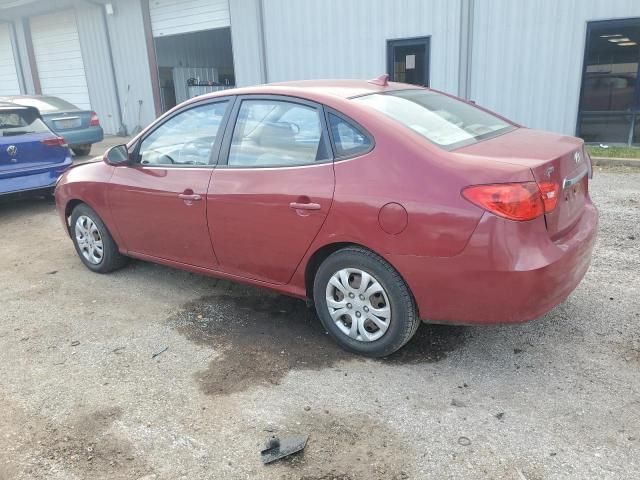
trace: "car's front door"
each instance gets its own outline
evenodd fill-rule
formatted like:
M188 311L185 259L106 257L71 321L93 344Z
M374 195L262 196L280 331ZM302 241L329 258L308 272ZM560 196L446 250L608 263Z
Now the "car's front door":
M139 141L133 152L134 164L116 167L110 183L109 201L116 225L129 252L206 268L216 268L217 262L212 246L206 219L206 195L216 158L219 135L223 130L230 101L225 100L191 106L171 116Z
M315 104L286 97L265 96L255 97L247 96L236 102L222 148L220 164L214 172L207 198L207 214L214 245L221 269L229 273L272 283L287 284L323 224L332 203L334 187L334 175L331 152L327 137L322 107Z

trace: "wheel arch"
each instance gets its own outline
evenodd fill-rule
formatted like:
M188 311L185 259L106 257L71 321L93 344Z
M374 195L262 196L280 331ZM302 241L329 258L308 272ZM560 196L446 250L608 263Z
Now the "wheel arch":
M305 267L305 290L308 302L313 302L313 289L314 279L318 269L324 260L335 252L345 248L352 247L360 248L369 251L382 258L394 269L406 284L416 309L416 314L420 315L419 309L410 285L399 270L386 258L382 255L374 250L364 245L354 242L336 242L321 246L310 256Z

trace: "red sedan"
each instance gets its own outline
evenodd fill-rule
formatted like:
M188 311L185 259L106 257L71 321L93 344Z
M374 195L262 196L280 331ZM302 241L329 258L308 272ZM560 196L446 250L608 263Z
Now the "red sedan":
M342 347L369 356L386 356L403 346L414 334L421 320L438 323L473 324L516 323L540 317L571 294L588 269L599 217L587 191L592 164L579 139L524 128L481 108L434 90L388 82L382 77L373 81L304 81L230 90L194 98L168 112L127 144L109 149L103 160L75 167L63 175L56 188L57 209L83 263L100 274L120 268L131 257L261 286L313 301L323 324Z

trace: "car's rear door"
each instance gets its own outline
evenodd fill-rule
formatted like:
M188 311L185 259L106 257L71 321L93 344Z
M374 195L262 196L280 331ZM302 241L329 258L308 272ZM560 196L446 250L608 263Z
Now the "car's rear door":
M207 225L205 198L217 155L220 139L219 133L223 131L231 100L225 99L195 104L178 111L140 139L133 151L134 161L132 165L115 167L109 188L109 202L116 225L129 253L163 259L205 268L215 268L217 263Z
M287 283L325 221L333 199L334 175L331 151L328 141L322 106L300 99L265 95L242 97L237 101L225 134L219 164L214 172L207 196L207 216L215 250L221 269L229 273L277 284Z

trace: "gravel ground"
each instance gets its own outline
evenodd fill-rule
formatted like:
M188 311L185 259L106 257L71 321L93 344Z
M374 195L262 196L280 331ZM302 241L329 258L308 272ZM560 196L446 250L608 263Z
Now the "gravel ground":
M561 479L605 479L636 478L640 469L640 172L599 169L592 184L592 194L601 212L601 229L591 270L568 300L538 321L519 326L473 328L422 326L416 338L399 355L380 361L359 359L337 349L302 302L230 283L140 262L108 276L92 274L79 262L50 202L30 199L0 205L0 479L196 479L219 478L296 479ZM300 432L310 436L304 453L268 466L261 465L259 451L268 435Z

